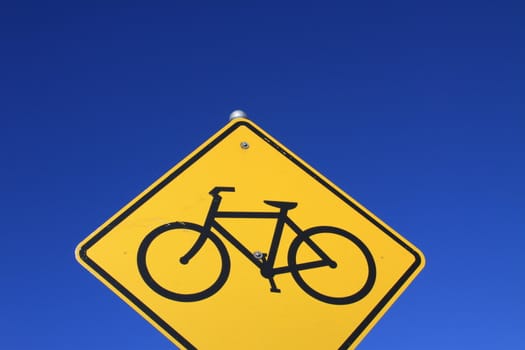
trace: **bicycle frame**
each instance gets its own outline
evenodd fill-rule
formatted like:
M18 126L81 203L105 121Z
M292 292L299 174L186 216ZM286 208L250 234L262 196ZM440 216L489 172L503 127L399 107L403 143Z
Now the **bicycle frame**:
M275 267L275 262L282 235L285 225L289 227L319 256L321 260L297 264L294 269L301 270L315 268L325 266L335 267L336 263L327 256L318 245L313 242L309 237L305 237L304 232L287 214L291 207L295 207L296 203L278 202L265 201L268 204L276 207L280 210L276 212L248 212L226 211L219 211L219 206L222 199L219 192L224 191L231 192L235 191L233 187L215 187L210 193L213 197L205 222L203 226L208 235L212 232L212 228L223 236L228 241L250 261L260 269L262 276L270 280L272 292L279 292L273 279L274 275L292 272L290 266ZM226 229L216 220L218 218L268 219L275 219L277 220L274 232L268 253L260 256L250 251ZM191 249L179 261L186 263L199 251L207 239L207 235L203 234L198 239Z
M209 192L213 198L203 225L190 222L178 221L165 224L157 227L144 237L137 253L137 263L140 274L147 285L158 294L172 300L183 302L193 302L208 298L219 290L227 280L230 269L230 258L226 247L219 236L223 237L229 242L253 264L258 268L262 276L268 280L271 286L270 292L280 293L274 280L274 276L279 274L290 273L297 284L303 291L319 301L336 305L350 304L360 300L368 294L374 285L376 273L374 260L369 250L361 240L346 230L332 226L316 226L303 230L288 216L288 211L296 207L298 203L263 200L267 204L280 210L271 212L264 211L254 212L229 211L219 210L221 200L220 191L235 192L235 187L216 187ZM149 271L146 260L146 256L151 243L160 235L166 232L180 229L185 229L198 233L198 237L189 250L179 260L181 264L186 265L200 250L206 242L210 242L217 250L221 258L220 272L214 282L208 287L202 290L188 293L183 293L169 289L157 282ZM341 238L350 243L360 250L368 266L368 274L361 288L349 294L339 295L327 295L313 287L299 272L303 270L324 267L336 268L338 264L327 255L314 241L319 234L328 235ZM219 218L234 219L274 219L276 223L268 253L256 252L251 252L218 221ZM275 267L278 252L285 225L289 227L296 235L288 248L288 265ZM300 246L308 246L317 256L305 262L297 260Z

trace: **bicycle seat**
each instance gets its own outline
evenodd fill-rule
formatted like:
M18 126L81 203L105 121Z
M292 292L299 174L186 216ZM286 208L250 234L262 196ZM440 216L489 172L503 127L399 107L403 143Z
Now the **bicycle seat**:
M294 202L286 202L278 201L264 200L264 203L268 204L268 205L283 209L288 209L288 210L292 209L296 207L298 203Z

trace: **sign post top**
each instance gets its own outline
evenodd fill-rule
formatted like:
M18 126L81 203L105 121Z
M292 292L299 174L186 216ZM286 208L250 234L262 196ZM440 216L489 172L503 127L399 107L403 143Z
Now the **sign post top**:
M247 118L247 114L242 110L234 110L230 115L229 119L232 120L238 118Z
M244 116L234 118L223 128L159 179L84 240L77 248L77 260L178 346L189 349L210 349L218 347L268 349L313 348L336 349L354 348L424 266L424 257L418 249L250 120Z

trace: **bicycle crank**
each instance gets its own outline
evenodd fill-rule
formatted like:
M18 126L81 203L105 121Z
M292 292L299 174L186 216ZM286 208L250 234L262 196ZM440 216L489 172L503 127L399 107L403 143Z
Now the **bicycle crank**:
M255 251L253 254L254 257L262 262L261 271L261 275L269 280L270 284L270 291L274 293L280 293L281 291L276 285L275 281L271 272L271 267L267 266L267 262L266 258L267 254L259 251Z

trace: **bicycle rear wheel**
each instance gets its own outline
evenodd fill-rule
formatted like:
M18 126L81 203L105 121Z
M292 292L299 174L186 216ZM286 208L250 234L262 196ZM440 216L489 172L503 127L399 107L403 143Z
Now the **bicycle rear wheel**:
M230 269L230 258L224 245L216 235L206 230L201 226L193 223L183 222L174 222L157 227L146 236L139 247L137 257L137 263L140 274L147 285L158 294L166 298L177 301L186 302L198 301L209 297L216 293L224 284L228 277ZM204 234L205 242L191 259L184 263L180 261Z
M303 234L296 237L291 243L288 254L288 263L292 276L301 289L314 298L326 303L340 305L354 303L365 297L370 291L375 283L376 269L372 255L364 243L354 235L340 228L328 226L320 226L305 230Z

